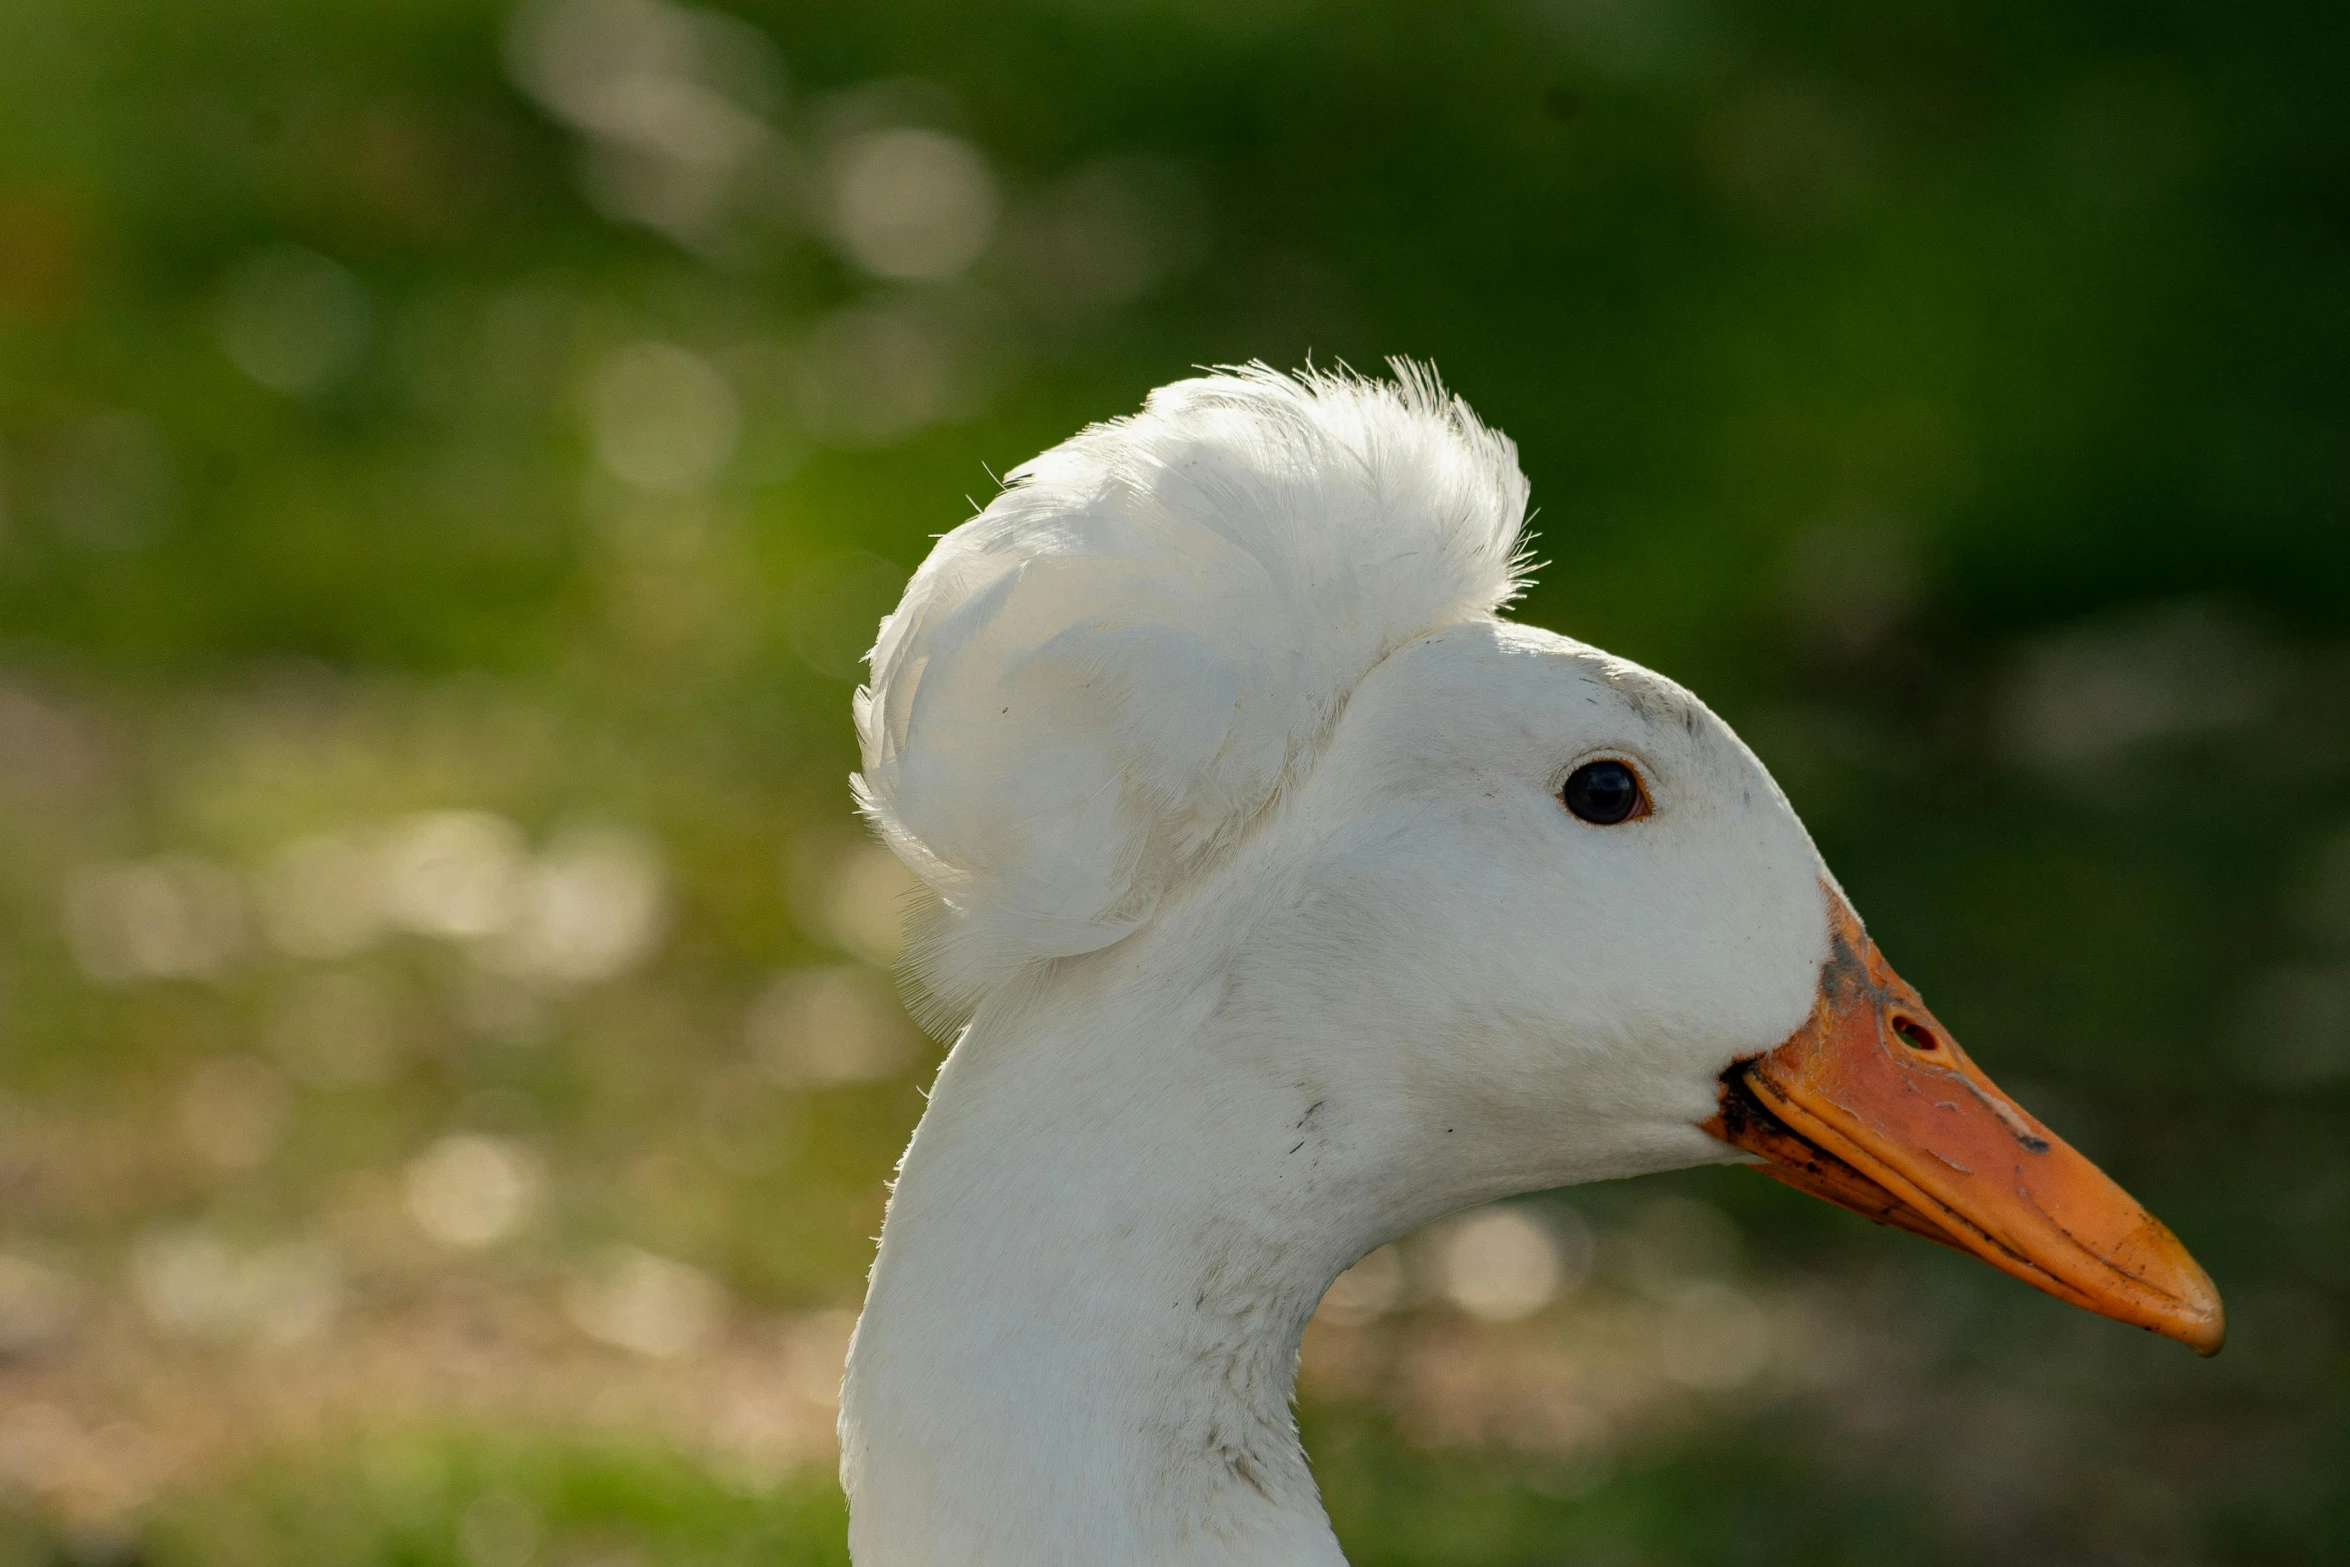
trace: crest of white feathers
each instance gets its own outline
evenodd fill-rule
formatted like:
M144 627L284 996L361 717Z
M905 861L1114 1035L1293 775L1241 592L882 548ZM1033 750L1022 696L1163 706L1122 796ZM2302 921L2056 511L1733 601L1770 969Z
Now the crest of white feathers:
M855 710L863 767L852 788L868 818L939 903L914 949L915 974L936 1023L970 1009L992 985L1041 961L1100 949L1141 927L1168 893L1236 839L1305 765L1357 682L1394 649L1431 629L1494 613L1518 592L1527 487L1512 442L1486 427L1426 369L1398 360L1393 381L1255 366L1173 383L1152 393L1139 414L1093 426L1014 470L991 505L939 541L882 627Z

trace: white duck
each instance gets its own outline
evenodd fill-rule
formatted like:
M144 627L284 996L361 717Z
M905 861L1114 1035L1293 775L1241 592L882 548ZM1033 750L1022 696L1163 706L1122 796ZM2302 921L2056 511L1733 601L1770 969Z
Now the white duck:
M842 1390L842 1470L858 1567L1343 1567L1289 1413L1301 1331L1333 1277L1372 1249L1454 1209L1526 1191L1732 1160L1971 1253L2060 1297L2215 1352L2223 1320L2212 1284L2158 1221L1991 1085L1874 950L1788 803L1751 752L1691 693L1593 647L1497 618L1515 592L1527 488L1510 445L1423 373L1399 364L1395 383L1249 369L1163 387L1136 416L1091 428L1023 466L984 512L942 538L883 627L858 709L865 813L937 898L915 964L938 1021L968 1014L903 1162Z

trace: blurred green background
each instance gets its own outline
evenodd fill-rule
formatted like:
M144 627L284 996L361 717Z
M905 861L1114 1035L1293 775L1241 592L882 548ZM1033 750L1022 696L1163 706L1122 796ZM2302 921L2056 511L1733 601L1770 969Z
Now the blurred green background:
M899 873L856 833L845 792L856 660L909 568L1012 464L1200 363L1427 359L1523 448L1546 566L1526 612L1694 685L1772 764L1886 949L1994 1074L2179 1229L2228 1295L2233 1342L2210 1364L1735 1170L1539 1198L1417 1237L1351 1275L1310 1334L1301 1414L1341 1537L1362 1567L1842 1563L2285 1564L2350 1558L2350 728L2350 141L2341 130L2350 14L2331 7L1675 0L929 0L694 8L656 0L12 0L0 9L0 1562L730 1564L843 1562L829 1400L889 1172L934 1061L888 987Z

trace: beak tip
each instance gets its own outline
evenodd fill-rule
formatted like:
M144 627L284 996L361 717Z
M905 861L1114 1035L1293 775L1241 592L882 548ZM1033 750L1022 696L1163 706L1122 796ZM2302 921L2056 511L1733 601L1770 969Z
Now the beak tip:
M2166 1319L2155 1330L2184 1343L2205 1359L2217 1355L2224 1346L2226 1335L2226 1313L2220 1294L2207 1274L2186 1257L2181 1248L2182 1275L2175 1288L2173 1309L2163 1314Z
M2217 1295L2215 1291L2208 1296L2208 1307L2181 1337L2199 1356L2207 1359L2219 1354L2225 1344L2226 1334L2225 1311Z

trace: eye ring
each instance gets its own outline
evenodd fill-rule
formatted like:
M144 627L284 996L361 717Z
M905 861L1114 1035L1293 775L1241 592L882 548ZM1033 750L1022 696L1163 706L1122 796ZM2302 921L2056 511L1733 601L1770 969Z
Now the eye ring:
M1614 757L1600 757L1579 765L1569 773L1558 791L1563 804L1577 819L1596 826L1614 826L1649 815L1653 809L1640 773L1629 763Z

